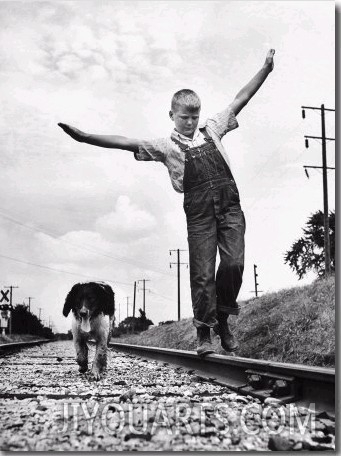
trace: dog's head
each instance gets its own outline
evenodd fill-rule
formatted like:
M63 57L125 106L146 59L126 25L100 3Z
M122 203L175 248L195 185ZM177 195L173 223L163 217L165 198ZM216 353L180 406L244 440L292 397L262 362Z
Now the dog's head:
M90 321L101 313L112 316L115 310L115 295L112 289L109 285L99 282L89 282L87 283L80 283L73 286L66 298L63 310L63 314L66 318L72 309L75 316L81 323L81 327L83 331L88 332L90 331Z

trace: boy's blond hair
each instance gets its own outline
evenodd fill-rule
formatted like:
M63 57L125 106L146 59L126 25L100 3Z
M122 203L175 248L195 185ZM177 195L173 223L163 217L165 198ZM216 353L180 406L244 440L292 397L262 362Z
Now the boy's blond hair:
M171 108L173 112L174 111L180 106L184 106L191 109L200 109L201 106L201 102L199 97L193 90L187 89L182 89L174 94L172 98L171 104Z

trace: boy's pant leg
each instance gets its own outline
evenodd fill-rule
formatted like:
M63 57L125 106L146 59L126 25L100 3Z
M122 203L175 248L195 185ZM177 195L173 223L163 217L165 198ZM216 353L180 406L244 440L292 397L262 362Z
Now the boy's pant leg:
M194 317L193 322L195 327L213 327L216 323L216 295L215 270L217 247L217 233L216 220L208 190L195 197L195 202L191 204L190 210L187 214L187 226L188 236L190 277L192 302Z
M236 301L241 286L244 267L244 257L245 245L244 241L245 227L245 220L243 212L239 206L235 206L229 211L218 217L217 230L218 245L220 257L220 263L217 271L216 280L217 306L217 312L227 314L239 315L240 309Z

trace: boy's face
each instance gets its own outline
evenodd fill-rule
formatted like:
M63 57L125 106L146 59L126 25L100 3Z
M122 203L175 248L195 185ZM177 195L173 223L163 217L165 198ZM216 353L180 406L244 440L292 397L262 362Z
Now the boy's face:
M178 105L174 111L169 111L170 118L174 121L176 130L180 133L188 137L193 138L194 133L198 125L200 113L200 108L191 108L184 106Z

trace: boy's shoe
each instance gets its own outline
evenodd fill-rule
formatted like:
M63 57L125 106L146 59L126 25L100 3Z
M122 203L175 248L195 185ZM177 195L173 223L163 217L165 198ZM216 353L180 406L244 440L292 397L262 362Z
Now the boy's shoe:
M197 329L197 342L198 340L197 354L202 357L215 352L212 345L210 333L210 328L208 327L200 327L198 328Z
M232 352L237 350L239 347L239 345L231 331L227 322L227 316L223 316L225 317L218 317L218 322L214 327L213 329L216 334L220 336L221 341L221 345L224 350L228 352Z

